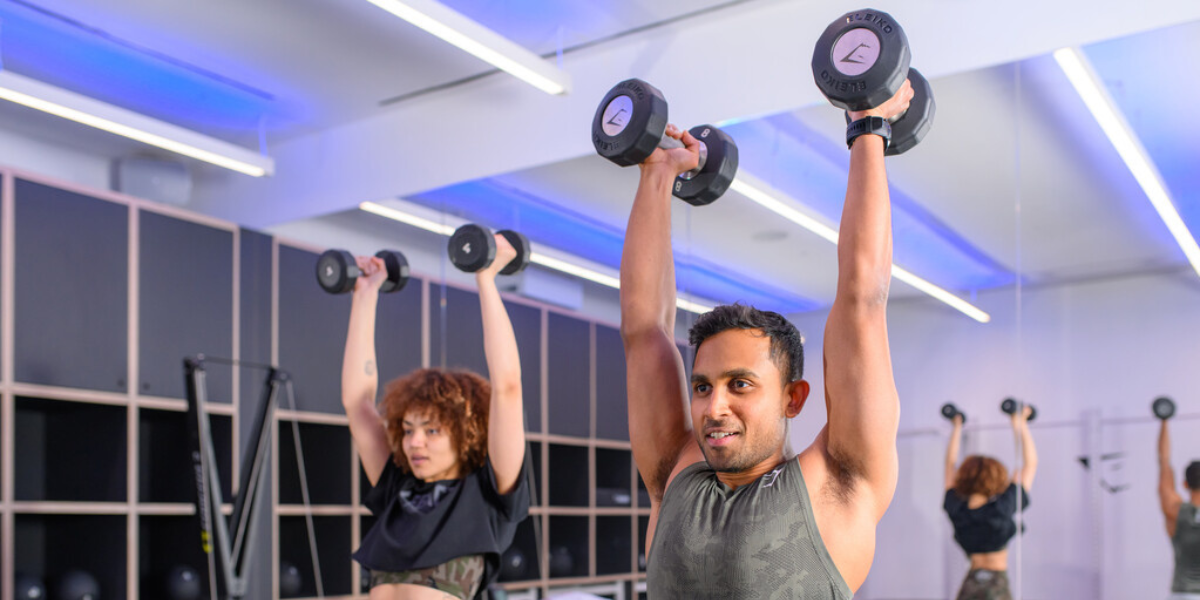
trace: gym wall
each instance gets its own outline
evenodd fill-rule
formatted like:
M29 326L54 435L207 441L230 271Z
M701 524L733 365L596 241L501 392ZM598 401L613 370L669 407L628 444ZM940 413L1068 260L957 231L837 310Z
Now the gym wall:
M280 598L275 574L283 561L298 566L304 578L298 597L316 596L292 428L299 429L326 595L364 598L351 552L373 519L359 501L367 487L351 445L340 398L339 376L350 299L322 292L312 272L319 248L134 198L28 173L2 170L0 208L0 442L0 570L8 587L16 572L38 575L50 583L67 568L84 568L98 578L104 599L161 598L163 572L184 563L204 573L187 447L182 358L199 353L278 365L295 378L295 407L282 397L277 415L265 514L260 522L250 598ZM522 524L514 547L526 557L526 566L501 578L513 590L589 584L635 594L649 505L629 455L622 346L615 324L509 296L506 301L518 338L537 492L533 519ZM403 291L380 299L377 344L382 382L424 365L466 367L486 375L478 301L472 287L437 280L415 264L414 277ZM228 505L262 388L262 371L209 365L209 410L225 498ZM406 252L408 239L387 244Z
M1158 503L1156 449L1158 423L1149 410L1153 398L1171 395L1181 407L1172 424L1173 463L1179 480L1188 461L1200 458L1200 439L1190 433L1200 415L1197 372L1192 363L1200 348L1200 308L1194 300L1198 285L1192 272L1174 271L1021 291L1019 306L1013 288L978 295L978 305L991 312L994 322L983 328L928 301L896 302L889 309L889 337L902 410L899 444L901 476L894 500L878 530L876 559L865 585L855 597L870 600L952 598L968 568L965 556L953 541L951 525L942 509L944 455L951 426L938 414L941 404L952 401L968 414L963 454L982 453L997 457L1011 469L1017 456L1009 421L997 406L1010 395L1035 404L1039 416L1031 426L1041 461L1026 518L1027 533L1010 544L1010 576L1028 598L1096 598L1102 600L1161 596L1169 590L1172 556ZM793 428L793 445L805 448L823 423L824 405L811 400ZM794 315L794 321L806 336L809 356L818 356L827 312ZM817 391L823 389L821 370L809 367L807 377ZM1101 469L1085 469L1078 458L1098 456Z

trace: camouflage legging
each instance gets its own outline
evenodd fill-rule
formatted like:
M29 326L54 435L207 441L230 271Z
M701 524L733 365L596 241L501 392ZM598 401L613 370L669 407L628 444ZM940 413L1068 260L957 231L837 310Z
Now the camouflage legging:
M1011 600L1012 596L1009 590L1009 584L1006 571L996 571L980 569L975 569L968 572L956 600Z
M484 559L482 555L471 555L456 558L435 567L402 572L371 571L371 588L386 584L409 584L425 586L456 596L464 600L471 600L478 590L484 575Z

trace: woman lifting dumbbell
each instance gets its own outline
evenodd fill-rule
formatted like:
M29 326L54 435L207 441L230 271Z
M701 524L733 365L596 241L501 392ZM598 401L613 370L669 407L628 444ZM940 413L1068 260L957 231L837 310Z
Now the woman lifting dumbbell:
M1159 397L1152 404L1153 413L1161 421L1158 444L1159 482L1158 489L1161 509L1164 516L1166 528L1174 550L1174 567L1170 600L1200 600L1200 461L1193 461L1186 467L1184 485L1189 497L1186 503L1176 487L1170 457L1170 440L1168 422L1174 415L1176 410L1175 403L1167 397Z
M342 374L343 401L353 439L372 487L363 500L377 518L353 558L370 571L370 599L477 598L499 571L501 554L512 542L518 523L527 516L530 494L522 473L526 448L520 366L515 335L494 278L521 260L508 237L498 234L491 241L492 258L475 270L483 322L483 341L491 382L472 372L429 368L420 369L387 383L380 407L376 406L377 379L374 337L376 308L380 291L397 291L407 278L406 261L392 254L334 259L318 266L318 278L328 292L344 291L347 280L353 297ZM405 262L402 279L396 266Z
M1011 600L1007 572L1007 544L1016 533L1018 527L1013 517L1015 513L1029 506L1029 492L1037 469L1037 452L1027 423L1036 413L1031 406L1007 398L1000 408L1010 416L1017 443L1022 451L1022 465L1010 478L1004 465L994 458L981 455L967 456L961 466L957 466L965 415L952 404L943 405L942 414L953 422L953 427L946 455L944 509L953 523L955 540L969 556L970 568L957 596L958 600Z

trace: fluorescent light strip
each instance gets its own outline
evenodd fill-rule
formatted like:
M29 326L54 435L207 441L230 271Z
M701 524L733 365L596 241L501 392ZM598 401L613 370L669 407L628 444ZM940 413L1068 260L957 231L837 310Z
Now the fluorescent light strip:
M1086 57L1078 48L1063 48L1054 52L1054 57L1141 187L1198 275L1200 275L1200 247L1178 212L1155 164L1097 76Z
M822 238L836 245L839 238L838 230L816 217L806 214L795 207L798 203L793 200L787 201L783 200L786 196L775 190L767 191L769 186L742 170L731 185L730 189L771 211L801 226ZM894 264L891 268L892 276L965 314L978 322L985 323L990 321L990 315L962 299L918 276Z
M552 66L536 54L440 3L433 0L367 0L373 4L496 67L503 70L545 92L554 95L568 93L570 86L570 77L566 72Z
M557 271L615 289L620 289L619 276L602 272L598 269L586 267L578 263L583 260L557 250L531 253L530 262ZM363 202L358 206L362 210L444 236L451 236L457 227L436 221L374 202ZM676 297L676 305L680 309L699 314L711 311L713 306Z
M256 177L271 175L275 164L272 159L244 148L213 138L63 89L10 72L0 70L0 98L37 110L222 167Z

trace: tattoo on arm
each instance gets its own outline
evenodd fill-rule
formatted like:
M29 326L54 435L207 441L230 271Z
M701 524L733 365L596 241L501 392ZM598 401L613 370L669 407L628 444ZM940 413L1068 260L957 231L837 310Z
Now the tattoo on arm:
M365 374L369 376L374 376L376 373L375 362L368 360L364 366Z

